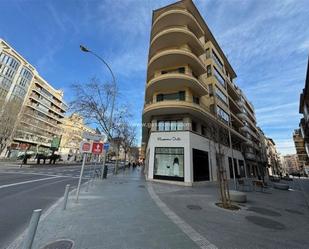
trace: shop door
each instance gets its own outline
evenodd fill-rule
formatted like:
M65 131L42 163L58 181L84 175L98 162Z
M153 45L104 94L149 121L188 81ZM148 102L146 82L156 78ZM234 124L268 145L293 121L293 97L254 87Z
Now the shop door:
M193 149L193 180L196 181L208 181L210 180L209 173L209 167L208 152L195 149Z

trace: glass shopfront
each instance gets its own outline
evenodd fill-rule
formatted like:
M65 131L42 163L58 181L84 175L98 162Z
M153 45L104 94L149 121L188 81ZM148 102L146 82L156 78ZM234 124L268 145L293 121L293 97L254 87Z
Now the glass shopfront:
M154 179L162 179L180 181L184 181L184 148L182 147L156 147L155 150L155 154L154 175Z

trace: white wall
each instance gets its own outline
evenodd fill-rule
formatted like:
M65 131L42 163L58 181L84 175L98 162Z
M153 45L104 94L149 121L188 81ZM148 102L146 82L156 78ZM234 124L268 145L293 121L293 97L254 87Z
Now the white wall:
M146 152L149 148L149 158L148 179L153 179L154 163L154 153L155 147L184 147L184 183L193 183L193 159L192 148L208 152L209 160L209 166L210 180L217 181L216 160L216 150L213 142L204 137L188 131L180 131L176 132L151 132ZM229 170L228 157L232 157L232 151L230 148L223 146L223 151L225 155L224 162L224 166L227 171L227 177L229 178L230 174ZM242 153L236 150L233 150L233 158L236 158L238 163L238 160L243 160L245 165L245 161ZM238 173L240 171L238 165Z

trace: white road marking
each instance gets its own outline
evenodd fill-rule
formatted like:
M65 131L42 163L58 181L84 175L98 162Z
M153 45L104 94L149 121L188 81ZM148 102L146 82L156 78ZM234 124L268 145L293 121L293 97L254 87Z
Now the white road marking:
M155 192L151 184L147 184L147 189L150 196L157 205L165 215L179 227L184 233L202 249L217 249L217 247L209 241L203 236L195 230L187 223L182 219L174 212L163 202L162 202L158 196Z
M0 189L10 187L19 185L24 184L35 182L47 180L58 178L58 176L54 176L52 177L44 178L40 179L32 180L21 182L14 183L10 184L2 185L1 184Z

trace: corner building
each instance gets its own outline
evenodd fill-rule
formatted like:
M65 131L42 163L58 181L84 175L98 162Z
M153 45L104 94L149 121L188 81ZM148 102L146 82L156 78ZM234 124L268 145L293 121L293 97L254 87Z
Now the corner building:
M191 0L183 0L154 11L153 14L148 63L143 118L142 146L145 157L146 175L148 180L172 182L191 186L195 182L217 180L218 143L213 140L210 127L220 127L227 135L223 147L223 163L229 179L235 176L245 177L253 174L258 166L259 142L258 131L253 107L242 92L233 82L236 74L199 12Z

